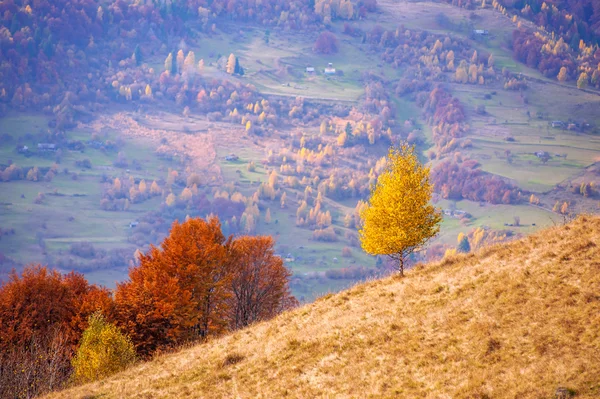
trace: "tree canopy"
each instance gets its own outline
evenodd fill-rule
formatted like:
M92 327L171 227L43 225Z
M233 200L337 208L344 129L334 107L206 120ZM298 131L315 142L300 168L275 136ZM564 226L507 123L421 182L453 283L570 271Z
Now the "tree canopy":
M368 205L361 213L363 225L359 232L362 246L367 253L374 255L387 255L398 262L398 271L403 275L405 261L407 256L421 247L439 232L439 224L442 218L440 212L429 203L431 198L432 186L429 180L429 168L421 164L418 159L413 148L405 144L398 148L392 147L389 151L385 170L379 176L371 194Z

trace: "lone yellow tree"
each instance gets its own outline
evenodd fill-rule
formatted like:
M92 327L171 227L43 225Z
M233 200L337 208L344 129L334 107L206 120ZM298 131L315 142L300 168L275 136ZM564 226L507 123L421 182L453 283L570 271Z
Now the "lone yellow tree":
M362 227L359 231L362 247L366 252L372 255L386 255L398 262L398 270L402 277L407 256L423 246L430 239L439 232L439 224L442 218L441 213L430 204L432 188L429 178L429 168L421 164L417 158L413 148L405 144L398 148L391 147L388 155L386 168L381 174L372 190L368 205L360 213L362 221Z

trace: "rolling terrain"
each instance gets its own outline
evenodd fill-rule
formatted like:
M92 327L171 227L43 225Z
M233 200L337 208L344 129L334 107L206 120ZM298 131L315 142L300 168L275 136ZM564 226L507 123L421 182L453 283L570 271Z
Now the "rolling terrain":
M518 237L559 222L565 217L554 207L568 201L569 213L598 212L598 197L579 195L580 184L600 183L599 95L596 89L578 89L574 81L559 82L514 59L509 41L518 24L535 31L535 25L523 18L516 22L489 6L470 10L443 3L382 0L373 14L346 22L336 19L326 27L338 37L338 52L318 55L313 48L320 29L299 31L219 19L216 29L198 34L198 20L188 20L185 27L195 34L182 46L180 37L165 37L144 54L144 63L139 67L154 77L152 88L157 95L151 100L129 102L116 93L65 132L67 139L87 144L85 151L64 151L59 158L53 153L20 154L16 147L36 148L52 130L53 114L16 107L0 117L0 167L14 164L24 169L57 167L55 178L9 180L0 183L0 229L9 233L0 235L0 276L31 261L84 272L90 280L111 287L124 278L137 250L144 252L164 236L172 220L190 215L203 217L214 210L189 204L174 210L164 205L169 194L179 197L187 185L186 178L195 173L202 177L198 192L210 202L225 192L251 198L276 170L281 185L277 198L257 201L260 213L253 230L231 229L231 233L271 234L277 241L277 250L294 274L292 287L296 296L308 301L324 293L336 291L370 275L380 273L375 259L364 254L357 244L355 226L348 226L345 220L367 196L362 194L340 199L325 193L322 210L330 213L336 240L327 243L313 239L315 226L300 226L296 217L304 199L311 205L319 188L313 177L327 178L339 170L372 170L388 146L383 142L346 149L336 143L344 126L374 119L365 109L369 79L382 83L394 109L393 137L396 142L412 134L424 161L435 148L433 128L415 94L399 94L394 88L399 81L419 78L407 63L394 64L384 61L385 48L364 39L377 29L424 32L460 45L467 60L476 49L482 60L493 54L495 75L481 84L456 82L453 69L444 70L430 85L442 85L461 102L466 117L465 146L430 161L433 168L449 158L475 161L482 171L508 181L523 195L518 204L435 197L437 207L462 211L472 215L468 220L446 215L432 258L456 246L458 235L482 229ZM311 120L290 117L286 109L263 135L247 134L244 124L223 112L223 119L215 120L192 97L185 104L166 100L167 89L156 83L170 51L179 46L195 53L196 61L203 60L202 78L248 87L273 104L295 102L323 113ZM133 183L158 181L162 194L138 201L129 201L127 209L104 209L100 205L115 177ZM297 173L300 137L317 141L334 149L334 154L320 165L310 164ZM505 90L504 69L528 82L522 90ZM229 54L235 54L246 71L243 76L227 74L225 65ZM582 131L551 127L554 120L591 124L589 129ZM106 150L90 147L89 141L116 141L118 149ZM270 155L281 153L291 166L268 162ZM472 30L484 26L491 33L485 38L472 38ZM329 77L321 72L330 62L340 73ZM123 68L114 63L115 75L130 73L126 62ZM80 245L93 246L92 255L81 256ZM319 125L323 120L330 124L326 134L321 134ZM297 176L301 183L293 186L282 181ZM547 153L552 157L543 163L535 153ZM119 166L114 166L119 153L128 161ZM173 170L179 175L174 184L167 183ZM346 34L346 23L360 35ZM159 214L162 223L145 223ZM248 113L255 123L259 113L253 111ZM286 194L287 202L281 206L279 195ZM308 65L317 69L315 74L306 73ZM532 193L539 203L527 201ZM79 166L88 159L90 168ZM273 220L266 222L267 209ZM417 43L424 48L434 43Z
M521 240L489 247L475 253L447 257L441 262L419 266L408 272L405 278L391 277L358 285L346 291L321 297L316 302L229 335L141 364L105 380L52 394L47 398L138 398L233 397L246 398L297 397L544 398L556 397L597 398L600 394L600 295L600 217L584 216L569 224L544 230Z

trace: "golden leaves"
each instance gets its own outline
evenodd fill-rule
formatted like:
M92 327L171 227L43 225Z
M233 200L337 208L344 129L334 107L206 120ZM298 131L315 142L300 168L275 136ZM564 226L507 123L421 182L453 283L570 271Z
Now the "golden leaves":
M422 246L440 230L438 225L441 220L441 214L429 203L431 196L432 186L429 180L429 168L422 165L418 160L413 148L405 144L399 148L391 148L388 155L386 168L379 177L371 195L368 206L360 212L364 224L360 232L360 236L363 249L368 253L374 255L388 255L397 258L402 258Z

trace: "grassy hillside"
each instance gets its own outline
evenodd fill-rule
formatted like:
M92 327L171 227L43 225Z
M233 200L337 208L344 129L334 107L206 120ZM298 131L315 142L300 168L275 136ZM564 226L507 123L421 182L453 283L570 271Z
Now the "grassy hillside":
M273 320L138 366L107 380L54 394L53 398L89 398L290 397L516 398L552 398L558 388L564 388L583 398L600 397L600 217L586 217L566 226L551 228L519 241L486 249L477 253L454 257L409 271L406 278L393 277L360 285L341 293L324 297L312 304L284 314Z

